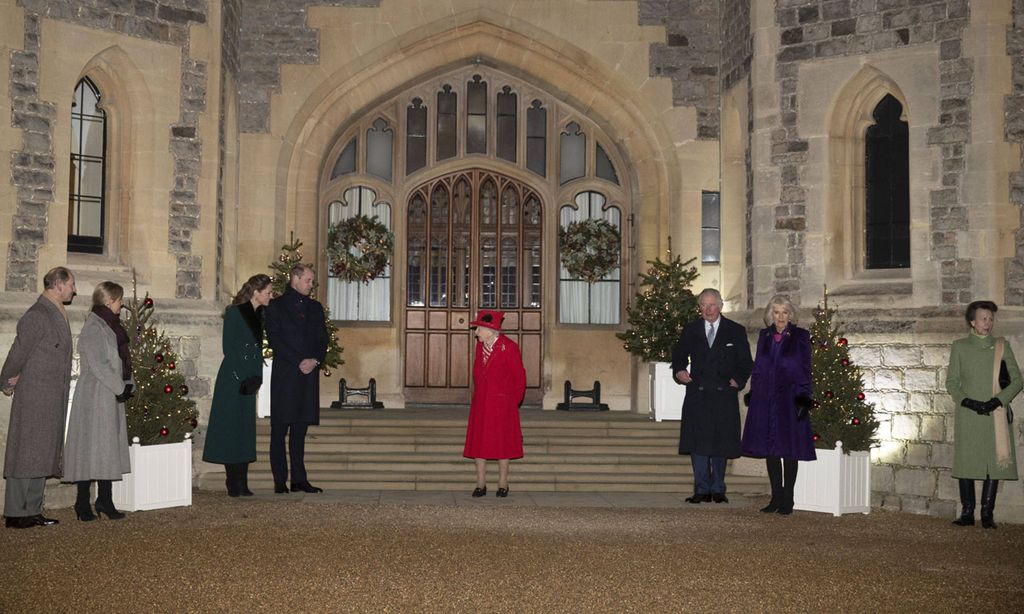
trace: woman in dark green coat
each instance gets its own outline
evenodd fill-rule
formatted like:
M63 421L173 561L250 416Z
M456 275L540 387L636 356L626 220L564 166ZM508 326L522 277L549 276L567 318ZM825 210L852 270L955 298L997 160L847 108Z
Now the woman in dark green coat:
M969 336L953 342L947 374L946 387L956 406L953 475L958 481L963 515L953 523L959 526L974 526L975 480L983 480L981 511L982 527L995 528L993 514L999 480L1018 480L1010 402L1021 390L1024 383L1012 349L1006 339L992 335L997 306L992 301L974 301L968 307L964 316L971 328ZM1005 370L1000 369L1001 362L1005 364Z
M253 276L243 285L224 315L223 348L224 357L217 375L203 455L203 461L225 465L226 485L229 496L251 496L247 481L248 465L256 459L256 394L262 383L262 345L263 335L262 312L271 297L272 289L270 276L259 274Z

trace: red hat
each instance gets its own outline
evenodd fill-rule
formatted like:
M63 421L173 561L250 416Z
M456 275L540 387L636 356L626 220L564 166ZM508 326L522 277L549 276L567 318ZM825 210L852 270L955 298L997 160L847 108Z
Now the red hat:
M500 311L488 310L483 309L478 312L476 319L469 323L471 327L483 327L498 331L500 331L502 322L504 317L504 312Z

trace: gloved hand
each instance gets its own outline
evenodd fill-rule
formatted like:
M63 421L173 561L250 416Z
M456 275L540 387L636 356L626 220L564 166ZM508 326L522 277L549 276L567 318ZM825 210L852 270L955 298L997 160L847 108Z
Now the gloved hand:
M743 398L743 402L746 407L750 406L751 399L752 397L752 393L748 391L748 392L744 394Z
M240 385L240 394L245 395L251 395L257 393L262 384L262 376L255 376L243 380Z
M996 409L1002 406L1002 402L998 398L994 397L988 401L983 404L984 409L986 414L990 413Z
M115 395L116 402L123 403L134 396L133 391L134 387L133 384L126 384L121 394Z
M794 400L794 403L796 407L797 420L801 421L806 419L810 411L813 407L814 402L812 398L801 395L797 395Z
M990 410L986 411L986 402L984 402L969 398L964 398L960 405L964 407L976 412L980 415L986 415Z

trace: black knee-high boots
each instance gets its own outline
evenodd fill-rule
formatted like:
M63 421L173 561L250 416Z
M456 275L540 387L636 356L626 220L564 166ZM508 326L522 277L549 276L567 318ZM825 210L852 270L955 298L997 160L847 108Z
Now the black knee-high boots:
M975 481L970 479L958 479L960 500L962 509L962 515L952 523L957 526L972 526L976 523L974 515L976 503L975 488Z
M117 510L114 505L112 498L112 484L111 480L97 480L97 498L95 504L95 510L98 515L106 514L109 519L120 519L124 518L125 514Z
M242 496L252 496L255 494L248 488L248 477L249 463L239 463L239 491Z
M766 466L771 488L771 500L767 506L759 510L764 513L775 513L779 510L784 498L783 489L782 463L780 457L766 457Z
M996 529L996 525L993 519L994 508L995 504L998 485L998 480L990 479L986 478L983 483L981 499L981 509L980 513L982 528Z
M90 500L91 481L79 481L75 483L77 488L77 495L74 507L77 517L80 521L92 521L96 519L91 507Z
M239 473L239 465L231 463L233 464L225 464L226 479L225 483L228 494L231 497L236 497L240 496L240 483L241 479Z
M794 506L794 488L798 467L798 461L794 459L782 459L778 457L766 457L766 465L771 486L772 498L768 506L764 507L760 511L766 513L778 513L784 515L791 514Z
M229 464L225 464L226 481L225 482L229 497L250 496L254 494L248 487L248 473L249 463L233 463Z

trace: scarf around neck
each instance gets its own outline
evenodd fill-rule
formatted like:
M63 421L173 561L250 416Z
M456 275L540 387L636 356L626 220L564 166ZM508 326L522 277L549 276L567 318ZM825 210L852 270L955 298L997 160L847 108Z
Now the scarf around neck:
M127 380L131 379L131 360L129 348L129 339L118 315L114 314L109 307L102 305L94 305L90 311L102 319L110 328L114 332L117 343L118 354L122 362L122 379Z

